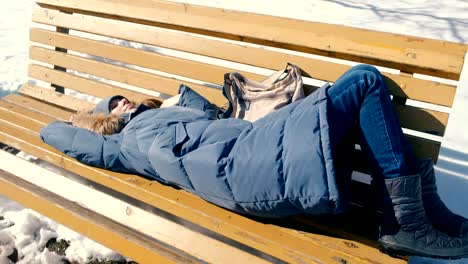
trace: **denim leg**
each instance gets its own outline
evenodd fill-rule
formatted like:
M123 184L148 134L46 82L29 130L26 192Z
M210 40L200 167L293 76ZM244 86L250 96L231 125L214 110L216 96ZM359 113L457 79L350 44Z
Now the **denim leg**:
M353 127L356 121L360 129L361 147L375 167L377 173L387 178L409 175L415 171L415 156L403 133L392 104L383 77L375 67L368 65L359 65L352 68L340 77L328 90L329 102L328 113L331 138L334 149L339 146Z

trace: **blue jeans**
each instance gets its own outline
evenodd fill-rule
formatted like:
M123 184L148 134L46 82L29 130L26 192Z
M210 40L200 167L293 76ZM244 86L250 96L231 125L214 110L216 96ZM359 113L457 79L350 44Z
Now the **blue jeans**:
M359 65L350 69L337 80L327 91L329 98L328 114L330 129L330 136L332 143L332 149L336 152L340 152L340 147L347 138L352 129L358 125L360 136L360 143L362 151L366 154L368 160L373 164L376 174L381 175L385 178L391 178L414 174L416 167L416 158L403 133L389 96L388 89L381 74L375 67L368 65Z

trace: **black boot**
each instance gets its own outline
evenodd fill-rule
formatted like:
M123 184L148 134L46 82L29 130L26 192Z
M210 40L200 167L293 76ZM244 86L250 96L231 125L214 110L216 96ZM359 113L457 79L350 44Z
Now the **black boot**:
M423 204L425 209L427 218L435 228L452 236L462 237L468 235L468 219L454 213L447 208L440 198L437 192L436 182L432 159L424 159L419 162L421 178Z
M390 197L395 221L395 227L383 226L381 237L378 242L384 251L400 255L414 255L437 258L460 258L468 256L468 238L458 238L450 236L433 228L429 221L427 220L422 202L421 191L421 182L419 174L414 176L407 176L390 179L385 179L385 185Z

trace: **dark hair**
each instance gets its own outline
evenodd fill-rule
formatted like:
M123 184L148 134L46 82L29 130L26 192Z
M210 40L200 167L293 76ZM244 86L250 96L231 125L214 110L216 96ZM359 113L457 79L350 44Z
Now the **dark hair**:
M149 98L144 100L140 103L146 106L151 109L156 108L160 108L162 104L163 103L159 100L151 98Z

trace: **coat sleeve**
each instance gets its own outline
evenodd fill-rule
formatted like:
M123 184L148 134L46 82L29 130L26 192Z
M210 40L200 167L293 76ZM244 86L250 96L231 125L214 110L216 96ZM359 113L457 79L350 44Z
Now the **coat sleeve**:
M182 84L179 89L180 96L178 106L188 107L194 109L200 110L204 112L212 119L216 119L217 107L201 95L194 91L186 85Z
M119 134L111 135L110 136L97 134L85 129L72 126L70 123L58 121L55 121L42 128L40 132L41 140L67 155L83 163L93 166L120 172L128 172L119 160L120 146Z

